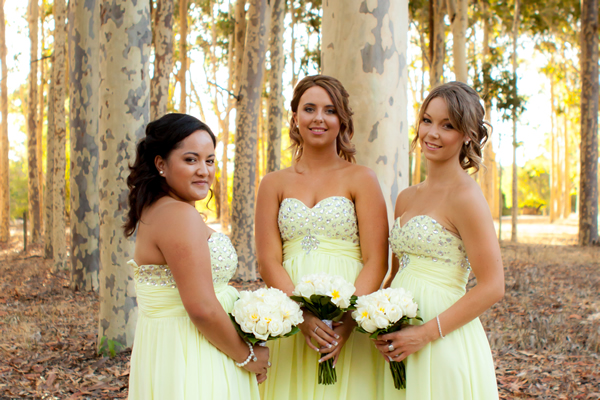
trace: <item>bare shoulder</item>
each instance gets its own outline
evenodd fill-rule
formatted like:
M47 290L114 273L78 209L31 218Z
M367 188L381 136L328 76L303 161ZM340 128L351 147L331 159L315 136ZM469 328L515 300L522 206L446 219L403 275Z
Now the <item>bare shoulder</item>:
M491 213L487 202L480 187L474 179L468 177L462 180L460 184L453 190L452 196L449 196L449 204L452 210L455 211L452 215L461 215L462 220L465 216L467 220L471 219L478 220L482 218L491 218Z
M208 238L210 234L209 230L201 214L197 211L195 207L187 203L180 201L165 201L155 206L153 218L156 226L160 227L163 236L168 236L174 239L181 237L181 235L197 235Z
M271 172L265 175L261 180L259 187L259 195L275 195L279 197L279 194L282 190L286 183L290 181L293 177L294 172L292 167L285 169Z
M355 185L362 186L368 184L378 183L378 179L376 173L372 169L365 166L355 164L347 162L344 173L347 178L351 180Z
M412 198L417 194L418 188L421 184L410 186L404 189L398 194L395 205L395 218L400 217L405 211Z

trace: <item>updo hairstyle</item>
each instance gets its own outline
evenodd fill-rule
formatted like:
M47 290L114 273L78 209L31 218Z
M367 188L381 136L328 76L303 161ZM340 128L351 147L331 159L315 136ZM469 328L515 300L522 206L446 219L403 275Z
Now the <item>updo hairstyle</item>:
M137 145L135 162L130 168L130 174L127 179L127 185L129 189L128 201L129 209L127 219L123 227L125 235L129 237L133 234L140 219L143 209L149 206L162 197L168 194L169 187L165 180L159 173L155 165L155 157L160 156L166 161L172 151L180 147L182 141L196 131L206 131L210 136L214 145L216 146L216 137L208 126L196 118L186 114L170 113L148 124L146 128L146 137L141 139Z
M306 90L314 86L318 86L326 90L334 106L335 110L340 122L340 131L336 139L336 147L338 155L345 160L354 163L356 150L351 142L354 132L354 128L352 118L353 113L349 105L349 95L339 80L329 76L321 75L315 75L306 77L299 82L294 89L293 96L291 103L291 109L293 113L297 113L300 99ZM293 116L290 119L289 135L292 142L293 156L296 162L301 159L303 152L303 141Z
M482 165L482 150L488 139L492 129L491 125L483 119L485 115L485 110L481 103L481 99L475 90L466 84L461 82L450 82L445 84L438 86L431 90L421 106L419 113L416 132L417 133L411 144L412 151L414 150L419 140L418 132L425 112L431 100L438 97L444 99L447 106L450 121L454 128L465 135L465 141L468 141L468 145L463 144L460 152L459 159L462 168L466 170L473 168L476 173Z

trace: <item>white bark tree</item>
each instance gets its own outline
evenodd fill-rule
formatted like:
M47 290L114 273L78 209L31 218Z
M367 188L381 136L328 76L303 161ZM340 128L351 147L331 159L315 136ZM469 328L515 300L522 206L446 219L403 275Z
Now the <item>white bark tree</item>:
M128 165L132 163L135 156L135 145L144 135L144 130L149 120L149 60L151 40L149 1L101 0L100 46L100 117L99 121L100 143L99 185L100 195L100 256L101 266L99 280L100 286L99 341L104 337L127 346L132 345L137 317L137 305L132 270L125 264L133 255L134 240L125 237L122 227L126 217L128 188L125 181L129 173Z
M150 120L154 120L162 116L167 113L169 83L169 79L173 68L173 21L174 17L173 13L174 5L173 0L158 0L156 9L154 13L154 37L153 37L155 57L154 64L154 75L151 82Z
M55 25L54 40L54 61L53 65L54 95L53 103L54 121L54 132L55 140L53 170L53 189L52 198L53 202L52 233L53 261L55 270L64 268L66 263L66 245L65 232L66 228L65 203L66 184L65 180L66 164L66 122L65 115L66 83L66 56L65 52L67 40L66 33L66 7L65 0L55 0L53 5Z
M391 222L397 194L409 184L409 175L407 101L407 58L408 2L404 0L382 0L367 2L359 0L349 0L344 2L324 1L322 27L323 73L338 78L350 94L350 104L354 113L355 133L353 141L357 149L357 162L374 170L378 176L385 198Z
M99 150L98 145L98 128L99 106L98 90L99 84L98 58L99 46L100 4L99 0L70 0L69 21L70 98L71 186L71 287L76 290L98 290L99 256L99 196L97 183Z
M254 222L255 182L257 171L257 166L255 162L257 147L257 135L264 68L267 32L266 23L268 7L267 0L251 0L248 12L248 19L243 59L236 116L236 126L233 192L232 209L232 241L238 254L239 267L236 275L246 280L252 280L256 278L256 258L254 250Z
M282 84L282 79L285 57L283 49L284 20L285 12L285 0L273 0L271 13L270 52L270 67L268 78L269 82L268 113L268 138L267 161L267 173L280 169L281 155L281 136L283 113L284 108L283 103Z

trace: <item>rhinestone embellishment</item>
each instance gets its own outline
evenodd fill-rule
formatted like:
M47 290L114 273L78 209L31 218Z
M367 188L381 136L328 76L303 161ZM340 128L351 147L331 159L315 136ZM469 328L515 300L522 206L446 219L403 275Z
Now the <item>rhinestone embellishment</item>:
M302 245L302 249L306 252L307 256L312 250L317 250L320 244L319 240L314 236L311 234L310 229L308 229L306 235L303 239L301 243Z

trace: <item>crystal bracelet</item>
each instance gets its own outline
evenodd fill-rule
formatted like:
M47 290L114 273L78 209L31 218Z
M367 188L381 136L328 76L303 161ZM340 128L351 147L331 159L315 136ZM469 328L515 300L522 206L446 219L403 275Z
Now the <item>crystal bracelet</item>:
M442 339L445 339L445 337L442 333L441 327L440 325L439 316L436 316L436 319L438 327L439 334Z
M247 358L244 362L240 363L235 362L235 364L236 366L241 368L248 364L251 361L255 362L259 359L255 356L252 344L250 342L246 342L247 346L248 345L250 352Z

